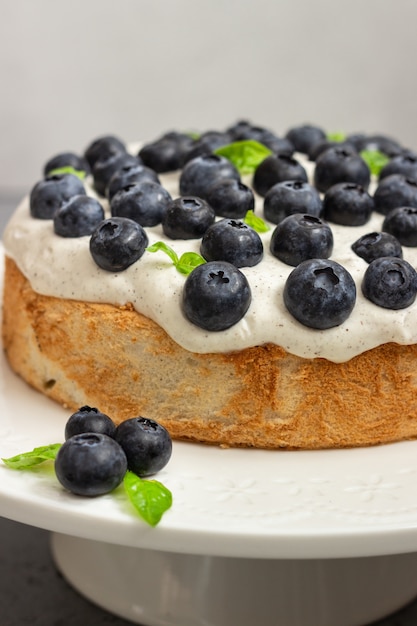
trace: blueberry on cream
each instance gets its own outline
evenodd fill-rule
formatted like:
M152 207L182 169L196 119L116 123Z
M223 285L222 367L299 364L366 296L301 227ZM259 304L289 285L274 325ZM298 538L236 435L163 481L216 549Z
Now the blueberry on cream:
M171 196L166 189L157 182L150 180L143 180L129 183L114 194L110 202L111 214L115 217L125 217L133 220L144 227L157 226L155 225L160 224L171 201Z
M320 217L323 207L320 195L314 187L305 181L293 180L289 180L275 184L269 190L264 197L264 215L265 219L275 224L279 224L283 220L290 215L298 213L307 213L316 217Z
M236 266L224 261L211 261L196 268L189 274L184 285L182 303L183 311L187 319L194 324L206 330L213 331L219 331L224 330L234 325L244 316L250 306L251 298L251 292L249 284L244 274Z
M141 258L148 244L148 238L144 229L136 222L130 219L122 217L112 217L101 222L92 234L89 245L91 254L98 266L105 270L112 272L118 272L125 269Z
M369 263L377 258L385 256L402 258L403 256L402 247L398 239L389 233L385 232L371 232L362 236L353 243L351 247L354 253Z
M244 218L247 212L255 210L255 202L254 195L251 189L239 180L234 178L230 179L222 179L216 182L208 189L206 198L208 203L214 210L216 215L228 218L233 218L240 219Z
M164 234L171 239L198 239L202 237L210 225L214 223L215 219L215 214L214 210L206 201L199 197L190 196L186 196L175 199L169 202L162 218L162 225Z
M347 270L337 263L331 260L311 259L301 263L291 272L286 282L283 295L285 304L289 311L300 323L312 328L323 330L342 324L349 316L355 304L356 296L356 288L354 280Z
M370 263L364 275L362 283L362 291L365 297L375 304L381 307L396 310L409 307L415 300L417 293L417 272L406 260L395 257L380 257Z
M374 196L375 210L383 215L387 215L391 210L401 206L417 207L417 177L416 179L399 174L391 174L380 181L375 191Z
M256 192L261 196L265 197L268 191L276 184L280 182L291 181L297 181L308 182L308 177L305 169L296 159L286 154L269 155L264 159L255 170L253 178L253 186Z
M318 191L325 193L329 188L338 183L343 182L356 183L367 190L371 179L369 167L362 157L351 147L346 145L343 147L337 147L330 148L322 153L317 159L314 175L314 183Z
M104 218L104 209L98 200L86 195L75 195L58 209L53 216L54 232L61 237L78 237L91 235L95 229Z
M321 258L325 259L330 257L333 250L333 234L329 225L319 218L309 214L298 213L289 216L277 225L272 234L270 245L271 253L278 259L288 265L295 266L308 259L317 258Z
M326 220L343 225L350 226L360 226L366 224L369 220L374 209L374 202L372 196L360 185L356 183L342 182L329 188L324 196L323 205L323 216Z
M212 153L199 156L187 162L180 175L179 184L180 196L196 196L205 199L209 190L212 185L221 179L231 179L240 180L240 176L238 171L230 161L224 157Z
M153 169L139 163L129 163L124 165L114 173L110 180L106 190L106 196L110 202L115 194L120 190L132 183L147 181L152 181L157 183L161 183L157 174Z
M263 254L263 243L258 233L253 229L241 220L229 219L225 218L216 222L209 227L204 234L201 242L200 251L203 257L208 261L216 261L221 260L226 261L238 267L251 267L258 264L262 260Z
M31 216L38 219L52 219L56 211L66 202L76 195L86 195L85 188L81 180L76 176L72 174L56 174L38 182L31 190L29 202Z

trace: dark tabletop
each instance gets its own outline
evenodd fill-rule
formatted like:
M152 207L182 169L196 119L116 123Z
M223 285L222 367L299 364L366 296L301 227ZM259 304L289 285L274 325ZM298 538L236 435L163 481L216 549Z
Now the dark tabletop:
M0 518L0 626L127 626L129 622L118 618L95 606L75 592L58 573L52 560L49 545L49 535L47 531ZM417 601L388 618L377 622L374 626L417 626ZM12 209L16 206L17 194L0 192L0 233L3 228ZM416 573L416 596L417 594L417 571Z

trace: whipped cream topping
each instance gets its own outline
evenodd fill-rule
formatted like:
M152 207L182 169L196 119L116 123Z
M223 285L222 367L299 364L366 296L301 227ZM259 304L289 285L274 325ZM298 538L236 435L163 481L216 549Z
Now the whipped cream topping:
M252 302L244 318L231 328L220 332L208 332L190 323L182 313L181 302L183 286L186 277L178 272L163 252L145 252L141 259L123 272L113 273L101 269L96 265L89 252L89 237L63 238L54 233L52 220L35 219L30 216L29 199L25 198L12 216L3 237L6 254L14 260L35 291L41 294L61 298L118 305L131 303L137 311L157 322L183 348L195 353L224 353L273 342L296 356L307 358L321 357L336 362L343 362L367 350L388 342L403 344L417 344L417 302L406 309L395 311L379 307L365 299L361 291L361 281L368 264L351 250L351 245L362 235L381 230L384 217L375 213L366 225L358 227L349 227L330 224L334 238L334 249L331 258L341 264L351 273L357 288L357 300L351 316L340 326L322 331L303 326L290 315L283 302L283 291L286 279L293 268L276 259L269 251L269 243L274 227L271 223L269 232L261 234L264 246L264 259L255 267L241 268L248 280L252 291ZM164 236L161 226L146 228L150 244L163 240L179 254L191 251L199 252L200 240L171 240ZM160 175L161 182L173 197L178 197L178 174ZM417 268L417 248L403 248L404 258ZM262 216L263 199L257 198L256 213ZM311 177L313 165L304 160L303 164ZM107 202L101 199L108 218L110 214ZM87 192L95 195L86 183Z

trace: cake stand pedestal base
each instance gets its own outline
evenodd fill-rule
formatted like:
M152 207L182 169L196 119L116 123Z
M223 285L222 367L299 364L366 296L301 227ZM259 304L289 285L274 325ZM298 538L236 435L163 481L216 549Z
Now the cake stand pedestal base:
M191 555L126 547L59 534L52 534L52 553L58 569L74 588L94 603L119 616L145 626L247 626L362 626L394 612L417 596L417 554L340 559L273 560Z

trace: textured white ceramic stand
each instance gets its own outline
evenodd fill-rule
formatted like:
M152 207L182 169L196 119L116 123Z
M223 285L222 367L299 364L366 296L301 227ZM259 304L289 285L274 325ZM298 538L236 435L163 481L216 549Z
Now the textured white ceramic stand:
M271 560L190 555L118 546L54 533L52 544L54 558L58 567L69 582L82 594L100 606L135 623L151 626L326 626L363 626L400 608L416 595L417 554L349 559Z
M361 626L391 613L411 600L417 593L417 441L376 448L325 452L279 452L248 450L231 450L175 443L171 462L157 477L172 490L174 503L156 528L150 528L136 516L120 488L113 494L94 499L78 498L62 490L52 469L27 472L12 471L0 463L0 516L51 530L54 560L68 581L86 597L112 612L144 626L357 626ZM11 373L2 357L0 361L0 457L7 457L46 444L62 441L67 412L32 390Z

